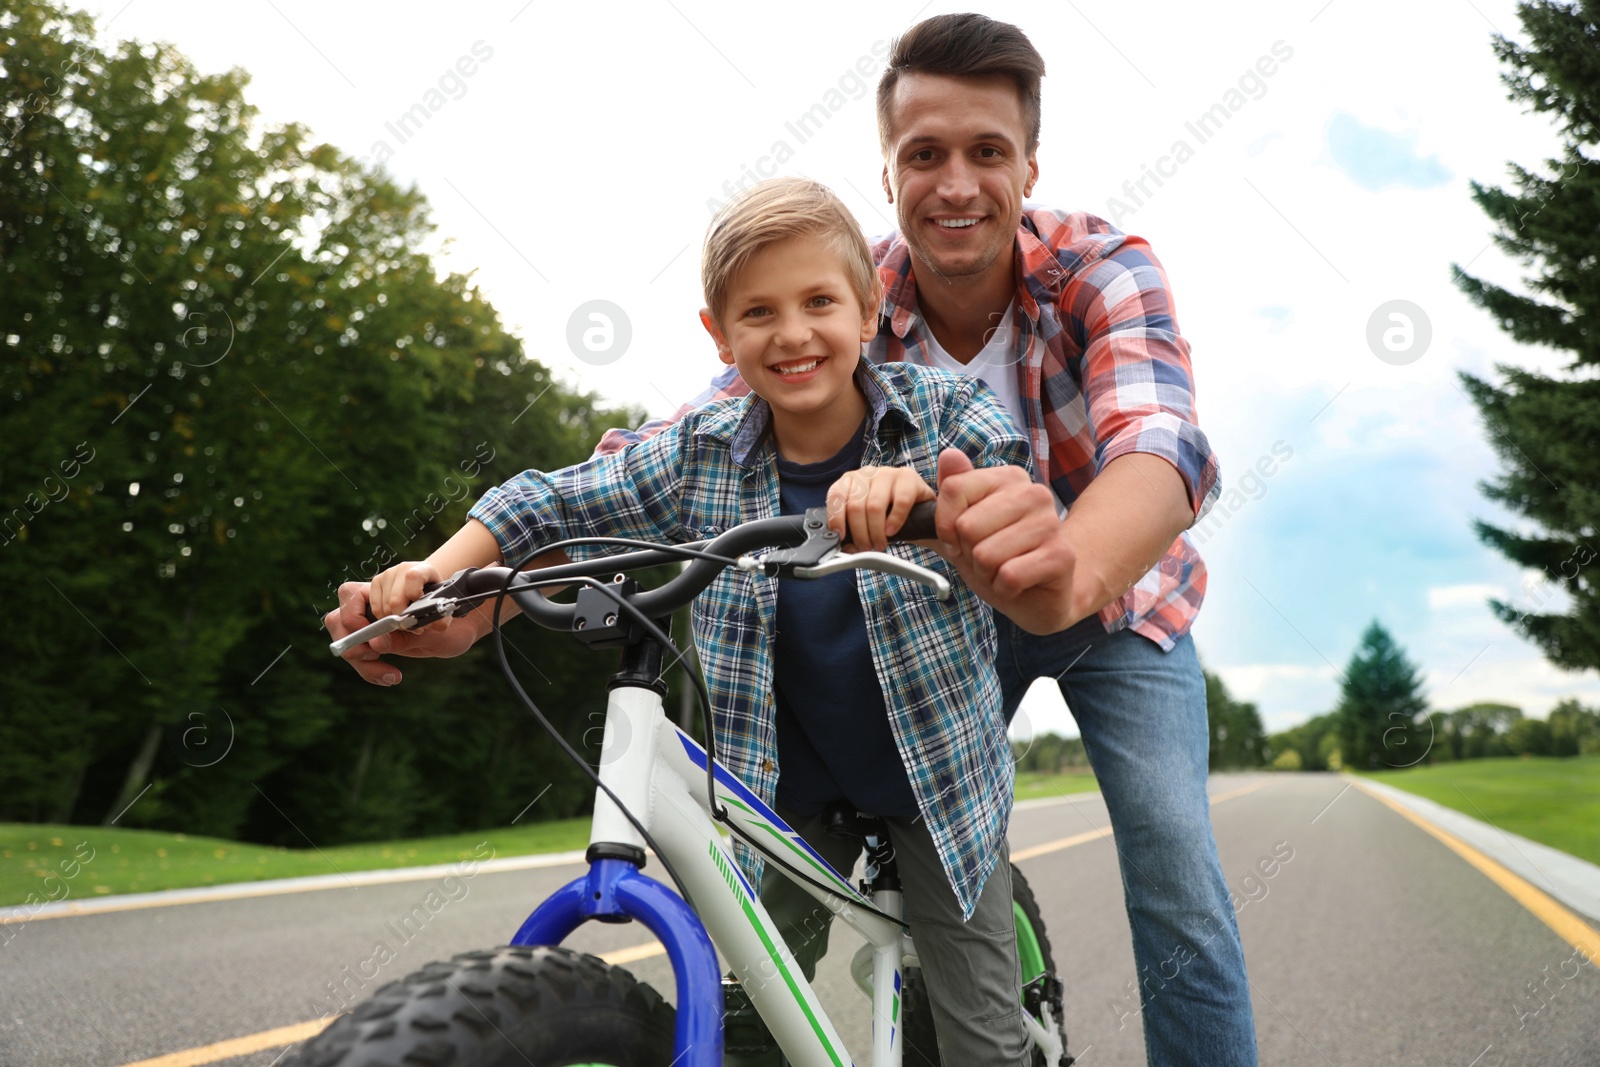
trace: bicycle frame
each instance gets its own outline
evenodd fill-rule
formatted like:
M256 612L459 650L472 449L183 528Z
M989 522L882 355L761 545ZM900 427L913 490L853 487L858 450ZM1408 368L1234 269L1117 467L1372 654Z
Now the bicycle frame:
M674 1064L717 1066L722 1063L721 977L712 942L744 982L751 998L785 1055L797 1067L846 1067L850 1056L748 879L740 871L709 814L705 750L665 718L661 694L650 688L625 684L610 691L599 776L647 829L699 907L693 911L669 887L640 873L635 856L643 856L644 841L607 795L597 789L587 873L556 892L528 918L511 942L517 945L557 944L585 921L640 921L662 941L675 972L677 1000ZM851 971L865 990L870 956L874 1067L900 1067L899 1014L903 966L917 962L904 927L864 908L900 915L899 891L879 891L868 901L735 776L719 765L716 769L716 799L735 824L814 879L834 889L845 901L799 883L867 939Z

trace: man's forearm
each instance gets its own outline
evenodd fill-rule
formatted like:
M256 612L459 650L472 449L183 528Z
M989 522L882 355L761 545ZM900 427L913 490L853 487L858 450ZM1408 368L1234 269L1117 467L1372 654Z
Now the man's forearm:
M1072 585L1070 615L1074 621L1087 617L1119 597L1159 562L1178 535L1192 524L1194 516L1184 480L1173 465L1161 457L1145 453L1127 453L1115 459L1102 470L1074 503L1062 527L1076 553L1077 564Z

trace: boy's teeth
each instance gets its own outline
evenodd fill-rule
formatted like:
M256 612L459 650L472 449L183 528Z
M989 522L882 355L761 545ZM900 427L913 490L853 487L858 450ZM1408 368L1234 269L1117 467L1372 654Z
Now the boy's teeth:
M777 369L780 374L791 374L804 373L814 369L818 365L819 361L814 359L803 363L784 366Z

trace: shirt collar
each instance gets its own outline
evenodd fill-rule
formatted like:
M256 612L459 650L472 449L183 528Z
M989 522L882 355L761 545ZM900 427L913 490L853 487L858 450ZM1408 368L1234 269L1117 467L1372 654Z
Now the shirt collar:
M731 459L739 466L750 470L761 457L762 447L770 435L771 407L763 398L751 392L726 417L712 421L701 431L729 443ZM896 390L892 389L881 371L863 356L855 370L854 379L862 391L869 411L869 436L876 436L882 423L891 414L911 425L915 421L910 408Z
M1020 313L1037 323L1040 303L1055 303L1059 298L1067 275L1057 256L1039 237L1032 221L1025 212L1018 227L1014 244L1014 274L1018 281L1016 301ZM878 269L884 288L881 317L889 320L890 330L903 340L915 317L919 316L916 285L909 245L898 231L892 237Z

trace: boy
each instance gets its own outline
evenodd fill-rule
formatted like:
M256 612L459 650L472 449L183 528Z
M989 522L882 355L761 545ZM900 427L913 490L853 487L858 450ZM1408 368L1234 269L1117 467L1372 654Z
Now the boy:
M609 535L677 543L706 538L740 522L827 504L832 525L852 547L883 549L916 501L929 498L941 449L960 448L977 467L1029 463L1026 443L981 381L901 364L874 367L860 356L876 332L881 289L868 249L846 207L824 186L802 179L774 179L747 191L712 220L701 267L707 305L700 316L724 363L737 368L754 395L709 405L639 445L551 474L529 471L484 495L465 526L423 564L400 564L373 579L370 596L376 614L397 611L421 594L422 584L466 566L521 565L557 539ZM856 851L822 833L819 816L825 804L840 799L887 819L945 1062L1019 1063L1025 1055L1006 837L1013 775L994 668L995 636L989 611L958 581L954 600L942 604L911 583L870 572L772 582L730 569L694 605L694 630L712 699L722 760L837 866L849 871ZM774 872L762 894L809 980L827 937L803 928L817 903ZM894 549L949 572L927 549L896 545ZM739 862L758 879L760 858L738 846Z

